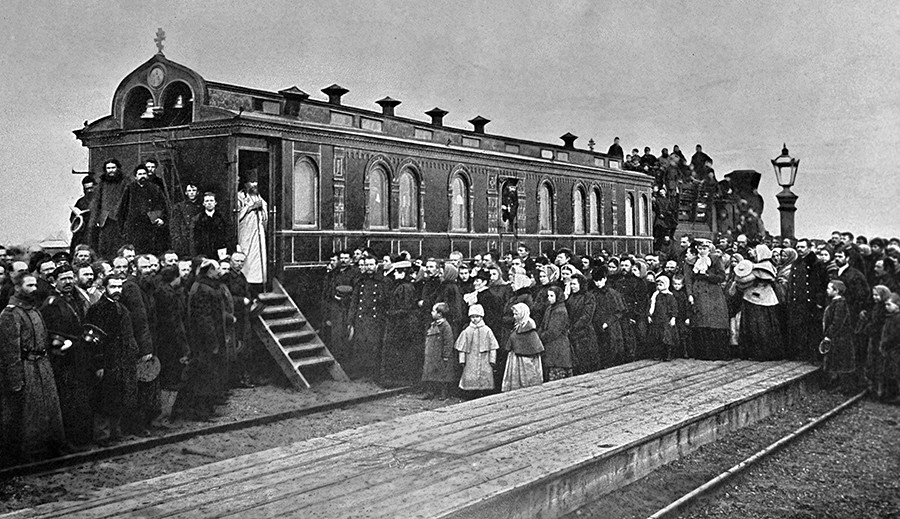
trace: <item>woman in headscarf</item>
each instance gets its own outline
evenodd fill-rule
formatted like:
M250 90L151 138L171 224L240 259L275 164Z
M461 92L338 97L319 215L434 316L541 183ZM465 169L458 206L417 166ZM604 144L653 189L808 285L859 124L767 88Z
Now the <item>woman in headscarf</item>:
M834 257L833 249L829 246L825 245L816 252L817 256L822 264L825 268L829 280L838 278L838 267L833 259Z
M439 294L438 299L434 302L446 302L449 308L449 312L445 317L450 324L455 338L467 324L467 316L465 310L466 306L463 300L461 292L457 283L458 277L458 272L456 267L452 264L448 262L444 266L442 274Z
M726 275L719 258L711 255L711 241L700 241L688 248L685 261L684 271L685 287L691 307L690 322L692 342L692 349L696 358L704 360L724 360L732 357L728 343L729 321L728 308L721 284L725 281Z
M742 302L739 347L743 358L761 361L778 360L784 358L781 324L779 317L779 302L775 291L776 275L775 268L771 261L771 253L765 245L759 245L756 249L756 257L761 259L752 265L751 273L743 280Z
M862 335L866 337L868 344L865 371L865 377L868 382L870 391L880 398L883 394L884 388L882 383L884 376L884 367L885 359L879 351L882 333L887 315L885 305L891 294L891 290L883 285L876 285L872 290L872 303L869 309L861 311L858 327Z
M520 303L527 304L530 310L533 305L533 299L531 293L532 280L526 273L525 269L521 267L515 266L510 269L509 275L512 292L504 307L503 314L503 323L507 333L511 332L515 325L515 321L512 310L513 306Z
M573 354L573 370L576 375L587 373L600 369L600 362L597 339L593 323L595 308L595 299L587 291L587 282L584 276L579 273L572 276L569 282L569 295L566 301L566 307L570 322L569 338Z
M511 309L515 319L515 326L506 343L506 348L508 355L502 382L501 390L505 392L530 386L543 384L543 372L541 354L545 351L533 321L530 317L530 309L526 303L516 303Z
M532 314L537 326L540 330L544 314L549 305L547 295L552 287L560 288L551 283L549 273L549 265L538 265L534 271L534 276L537 282L532 289Z
M545 313L538 330L538 334L545 349L542 361L545 382L566 378L573 376L572 352L568 336L569 332L569 318L563 298L563 291L558 287L552 286L547 290L548 305L544 311Z

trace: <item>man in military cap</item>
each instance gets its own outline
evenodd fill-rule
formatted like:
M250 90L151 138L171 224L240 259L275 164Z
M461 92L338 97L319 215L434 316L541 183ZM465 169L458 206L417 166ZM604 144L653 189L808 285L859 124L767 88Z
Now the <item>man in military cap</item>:
M33 273L21 272L13 278L15 291L8 304L0 313L0 412L0 467L61 453L66 444L57 389L48 355L49 335L42 317L36 308L37 280Z
M383 308L382 287L383 277L375 275L376 267L376 260L373 256L360 260L360 275L356 281L350 306L349 321L349 337L352 347L347 368L351 375L357 376L378 377L378 370L384 321Z
M49 355L59 393L60 404L67 441L75 445L85 445L91 443L93 436L93 412L90 402L90 392L94 376L92 368L92 352L82 339L83 323L90 303L76 288L76 276L72 267L66 263L57 267L49 278L54 290L44 303L40 310L50 334L51 346Z

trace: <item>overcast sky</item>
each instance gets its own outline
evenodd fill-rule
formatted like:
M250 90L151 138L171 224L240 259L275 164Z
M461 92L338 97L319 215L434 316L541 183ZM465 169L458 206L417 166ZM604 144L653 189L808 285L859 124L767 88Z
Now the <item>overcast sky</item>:
M617 134L627 150L648 145L655 152L678 143L688 154L698 142L713 159L719 176L735 169L755 169L763 174L764 220L774 234L779 233L775 181L770 162L786 141L792 156L799 157L797 234L821 236L839 228L869 235L900 236L900 176L900 3L895 0L852 2L806 0L798 2L642 1L616 2L580 1L533 2L518 0L428 2L362 1L67 1L3 0L0 4L0 105L2 109L0 164L1 241L11 244L67 228L68 207L79 196L80 184L69 170L86 168L87 154L70 131L109 113L114 90L125 75L156 53L153 37L158 26L166 30L166 57L196 70L206 79L272 90L295 86L321 99L321 88L336 82L350 90L344 104L377 109L374 101L386 95L402 101L397 115L427 120L423 113L436 105L450 112L444 124L470 129L467 120L479 114L491 120L487 132L549 142L570 131L580 137L575 146L584 148L592 137L603 151Z

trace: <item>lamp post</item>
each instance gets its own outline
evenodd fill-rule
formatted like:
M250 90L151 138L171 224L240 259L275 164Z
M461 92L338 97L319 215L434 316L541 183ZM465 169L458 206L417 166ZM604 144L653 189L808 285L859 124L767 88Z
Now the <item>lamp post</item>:
M799 164L799 159L790 157L785 143L782 150L781 155L771 160L776 175L777 183L783 188L781 192L776 195L779 205L778 209L780 213L781 227L781 237L795 238L794 225L794 214L796 210L796 203L798 196L793 193L790 188L794 185Z

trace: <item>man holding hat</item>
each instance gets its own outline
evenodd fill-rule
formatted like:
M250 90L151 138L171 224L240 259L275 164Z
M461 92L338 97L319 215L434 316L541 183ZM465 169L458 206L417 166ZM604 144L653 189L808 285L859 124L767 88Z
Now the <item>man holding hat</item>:
M87 235L88 223L90 215L90 206L95 185L95 180L90 172L83 177L81 181L83 192L83 196L78 199L72 207L70 215L70 227L73 234L70 243L70 254L74 255L75 247L81 244L86 244L88 239Z
M237 193L238 213L238 224L237 235L239 248L246 256L243 271L254 294L262 291L267 278L266 269L267 256L266 251L267 202L260 196L258 188L258 175L256 169L251 169L244 174L241 190Z

